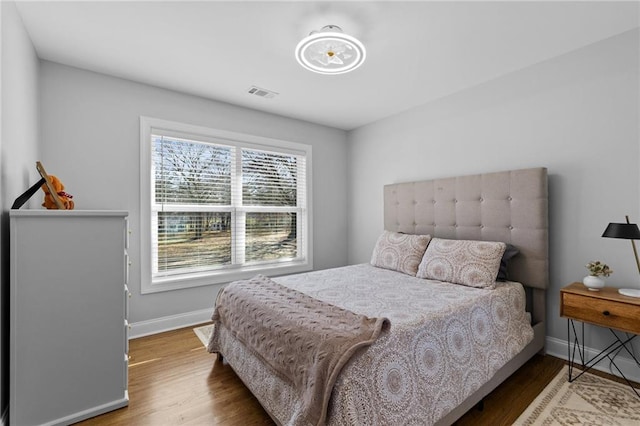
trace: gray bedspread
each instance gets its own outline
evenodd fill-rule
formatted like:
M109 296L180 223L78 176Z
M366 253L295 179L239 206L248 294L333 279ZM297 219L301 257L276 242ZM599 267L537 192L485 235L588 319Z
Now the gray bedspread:
M390 325L371 346L357 351L343 368L335 383L328 407L326 425L428 425L437 422L487 381L509 360L524 348L534 336L525 307L525 296L522 284L509 282L498 283L493 291L422 279L363 264L278 278L277 282L315 298L368 317L389 318ZM303 409L304 400L292 385L284 380L224 327L220 327L218 339L220 349L232 367L277 423L289 425L300 424L298 413Z

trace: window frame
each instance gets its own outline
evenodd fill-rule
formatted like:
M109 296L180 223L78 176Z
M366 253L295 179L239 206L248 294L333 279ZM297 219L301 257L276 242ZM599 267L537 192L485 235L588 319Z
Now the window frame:
M141 293L143 294L225 283L240 279L247 279L259 274L270 276L304 272L313 270L312 213L312 149L310 145L234 132L149 117L140 116L140 213ZM152 269L152 211L153 179L151 175L152 169L152 133L160 133L165 136L215 143L234 147L238 150L237 157L241 157L241 148L260 150L277 153L301 155L305 156L305 201L298 207L301 211L298 227L301 236L298 249L302 252L302 259L275 262L270 264L258 264L220 268L216 270L186 275L168 276L154 280ZM255 212L262 209L274 210L268 207L260 208L236 206L235 211ZM232 181L232 186L240 183Z

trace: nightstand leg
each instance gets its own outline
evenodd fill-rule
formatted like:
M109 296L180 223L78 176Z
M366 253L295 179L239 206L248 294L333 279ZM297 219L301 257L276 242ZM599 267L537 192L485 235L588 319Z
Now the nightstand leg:
M567 359L569 363L568 366L568 381L571 382L572 380L571 375L572 377L573 361L571 347L571 332L570 334L571 320L567 318L567 343L568 357Z
M619 347L621 347L625 349L627 353L628 353L638 366L639 368L640 366L640 361L636 356L627 346L627 344L632 345L632 341L638 336L633 334L630 338L628 334L626 335L626 339L624 342L621 340L613 329L609 329L609 330L613 335L620 345Z
M569 382L572 382L575 378L579 377L582 372L575 377L573 377L573 369L575 364L576 354L576 350L577 350L583 370L584 371L585 364L584 341L584 323L581 322L581 341L578 337L578 334L575 328L575 322L571 319L567 319L567 335L568 357L569 364L568 367ZM571 338L573 331L573 343Z
M623 373L618 367L615 363L612 358L608 357L611 361L611 365L614 366L618 373L627 383L633 392L640 398L640 394L633 385L626 377Z
M640 398L640 394L619 368L614 361L615 355L612 359L611 354L624 348L638 366L640 367L640 361L627 346L636 336L627 337L624 341L611 329L609 329L615 338L613 342L599 353L588 361L586 361L586 355L584 347L584 323L581 322L581 341L580 343L573 319L567 319L567 326L568 366L568 381L571 382L575 380L601 361L608 358L620 377L625 380L635 394ZM574 370L576 359L576 349L583 369L574 376Z
M638 397L640 398L640 394L638 391L628 379L616 364L610 354L614 351L624 348L638 366L640 367L640 363L638 359L635 355L627 346L627 344L631 345L632 340L638 335L632 335L631 337L627 337L625 341L622 341L613 329L609 329L615 338L618 344L612 350L607 353L607 357L610 361L612 366L616 369L620 377L622 377L627 383Z

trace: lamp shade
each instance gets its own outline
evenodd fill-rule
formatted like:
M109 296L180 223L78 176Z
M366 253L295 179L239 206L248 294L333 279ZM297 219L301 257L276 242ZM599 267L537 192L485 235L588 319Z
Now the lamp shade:
M609 224L602 235L602 237L640 240L640 230L636 223L609 223Z

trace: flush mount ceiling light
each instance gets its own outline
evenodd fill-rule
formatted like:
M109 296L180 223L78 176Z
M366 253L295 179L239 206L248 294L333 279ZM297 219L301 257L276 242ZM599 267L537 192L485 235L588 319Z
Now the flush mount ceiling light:
M363 44L354 37L343 33L340 27L333 25L327 25L318 31L314 31L298 43L295 51L297 61L305 68L311 71L322 74L342 74L353 70L357 68L364 62L366 55L366 51Z

